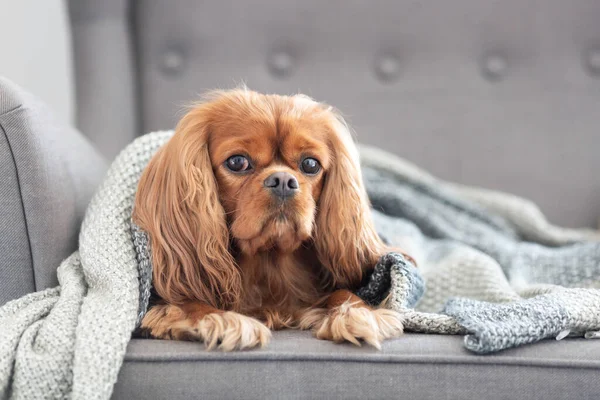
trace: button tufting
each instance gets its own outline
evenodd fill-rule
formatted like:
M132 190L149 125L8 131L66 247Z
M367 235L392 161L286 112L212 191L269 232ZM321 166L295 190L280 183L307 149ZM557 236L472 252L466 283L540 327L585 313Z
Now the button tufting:
M382 82L391 82L395 80L399 77L400 73L400 62L398 58L394 56L390 55L385 55L378 58L376 62L375 70L378 77Z
M185 60L182 52L176 49L169 49L164 53L162 61L162 68L165 73L170 74L176 74L180 73L183 69Z
M282 50L271 53L268 60L268 65L269 69L273 75L280 78L284 78L288 76L292 73L294 60L290 53Z
M506 59L499 55L495 54L491 54L486 56L483 61L482 70L484 76L488 79L493 81L500 80L505 76L508 68L508 64Z
M596 77L600 77L600 48L593 48L588 51L585 58L586 66L590 74Z

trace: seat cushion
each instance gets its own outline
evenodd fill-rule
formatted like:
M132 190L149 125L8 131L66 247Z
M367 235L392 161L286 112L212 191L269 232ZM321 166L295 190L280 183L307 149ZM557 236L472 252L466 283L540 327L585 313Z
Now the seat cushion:
M367 346L360 347L317 340L309 332L282 331L275 333L272 342L265 349L227 353L205 351L202 344L198 343L137 339L131 341L114 392L114 398L141 398L164 399L209 398L245 399L262 398L290 398L297 399L344 398L378 399L389 398L454 398L461 399L542 398L546 400L567 398L596 399L600 391L600 342L581 339L569 339L559 342L551 340L493 355L483 356L472 354L463 347L462 337L413 334L385 342L381 352Z

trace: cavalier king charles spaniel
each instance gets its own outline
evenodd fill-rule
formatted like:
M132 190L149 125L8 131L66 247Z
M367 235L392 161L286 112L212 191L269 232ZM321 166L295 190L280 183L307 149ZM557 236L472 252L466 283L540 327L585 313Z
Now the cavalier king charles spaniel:
M302 95L288 96L266 95L243 89L213 93L205 102L193 107L179 122L172 137L153 157L141 176L134 207L134 221L150 236L154 289L159 299L144 316L141 327L154 338L203 341L208 349L218 348L225 351L263 346L269 342L272 330L288 328L313 330L317 338L340 342L346 341L359 345L363 341L379 348L382 340L400 335L404 329L400 314L388 309L371 307L353 293L373 268L380 257L388 251L376 232L371 218L368 198L362 181L358 152L345 121L332 108Z

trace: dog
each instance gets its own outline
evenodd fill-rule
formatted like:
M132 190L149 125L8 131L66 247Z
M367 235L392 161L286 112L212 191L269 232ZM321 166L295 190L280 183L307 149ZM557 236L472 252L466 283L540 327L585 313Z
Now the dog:
M370 205L361 175L358 152L348 127L339 113L329 106L302 95L287 96L267 95L243 88L210 93L204 101L193 106L176 126L174 135L152 158L142 174L135 199L133 220L150 237L154 287L158 300L142 319L141 328L155 338L203 341L207 349L236 350L265 346L271 338L271 331L286 328L312 330L317 338L360 345L365 342L379 349L383 340L401 335L403 331L401 314L388 309L369 306L353 293L388 249L377 234L370 213Z

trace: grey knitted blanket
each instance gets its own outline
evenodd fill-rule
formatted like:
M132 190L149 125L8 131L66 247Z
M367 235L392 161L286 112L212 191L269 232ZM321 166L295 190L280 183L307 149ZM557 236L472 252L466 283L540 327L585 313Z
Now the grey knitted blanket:
M464 187L441 181L398 157L377 149L362 147L361 154L365 183L372 203L375 222L381 236L391 244L401 247L414 257L426 285L426 291L414 310L408 309L398 302L391 302L391 307L406 314L406 329L425 333L465 333L465 346L476 353L488 353L549 338L561 339L568 335L600 338L600 232L560 228L550 225L535 205L523 199L503 193ZM401 288L392 284L392 292Z
M58 399L62 398L83 399L108 399L112 392L131 334L135 327L140 308L140 292L137 256L132 239L130 221L137 183L142 171L155 151L170 137L170 133L148 135L136 141L123 151L112 164L103 182L90 202L81 228L78 251L65 260L58 268L59 287L31 294L8 303L0 308L0 399Z
M581 334L591 338L600 336L600 234L592 231L563 229L549 225L534 205L513 196L444 183L400 159L382 151L361 147L365 179L374 210L374 217L380 234L389 243L402 247L417 260L418 270L400 255L392 253L384 256L358 292L367 301L377 303L386 298L389 306L404 314L406 330L431 333L466 334L465 347L482 354L547 338ZM81 231L79 251L65 260L58 268L59 287L31 294L0 307L0 398L29 399L53 398L106 399L110 397L131 335L147 308L151 284L151 270L146 235L131 225L131 212L137 184L142 171L155 151L171 137L172 132L158 132L143 136L127 147L114 162L88 208Z

